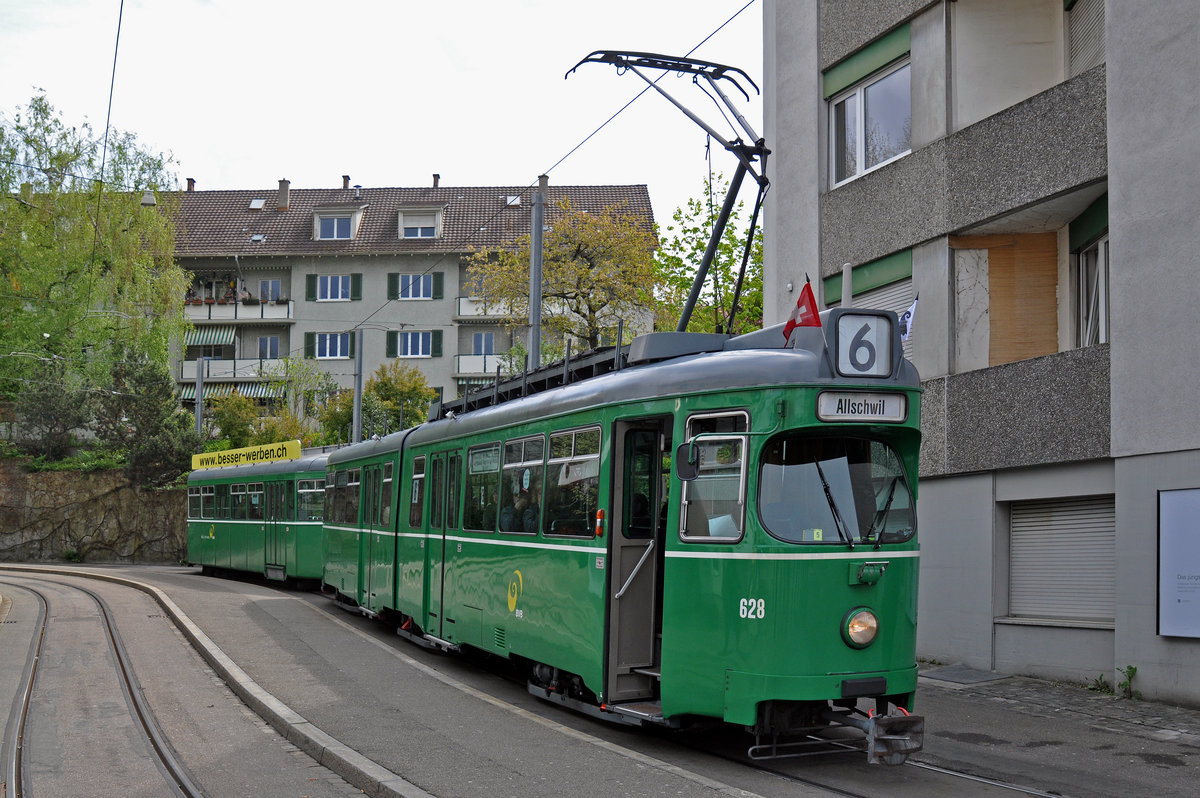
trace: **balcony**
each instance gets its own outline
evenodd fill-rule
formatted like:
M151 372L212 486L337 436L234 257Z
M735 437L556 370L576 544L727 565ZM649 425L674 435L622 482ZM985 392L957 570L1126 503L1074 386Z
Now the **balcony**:
M508 307L506 303L489 303L485 306L483 300L472 297L458 297L455 321L464 322L489 322L507 318L508 314Z
M494 377L497 368L502 366L502 355L490 354L486 355L456 355L455 377L482 376Z
M202 363L204 367L203 376L205 381L220 381L225 382L238 381L255 382L259 380L261 372L265 369L270 369L283 361L276 359L217 359L208 358L201 360L185 360L180 362L177 380L181 382L195 382L198 365Z
M198 304L193 301L185 304L185 315L191 322L218 321L292 320L292 301L282 299L265 302L226 302L228 303L202 301Z

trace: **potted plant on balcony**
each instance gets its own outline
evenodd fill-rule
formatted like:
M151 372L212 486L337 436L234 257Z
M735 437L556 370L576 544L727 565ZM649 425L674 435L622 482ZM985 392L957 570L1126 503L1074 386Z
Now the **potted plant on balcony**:
M287 305L289 300L285 297L276 297L273 301L274 304L279 305Z

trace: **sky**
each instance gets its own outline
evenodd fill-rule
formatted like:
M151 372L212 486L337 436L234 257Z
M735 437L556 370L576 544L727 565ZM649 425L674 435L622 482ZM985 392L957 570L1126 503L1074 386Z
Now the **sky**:
M124 0L62 0L6 0L0 4L0 114L10 119L40 88L67 124L90 123L97 135L103 134L112 88L111 127L135 135L144 148L173 157L172 172L180 185L194 177L197 190L276 188L283 177L295 188L341 188L343 174L364 187L426 186L438 172L443 186L528 186L546 172L552 185L647 184L658 224L667 224L676 207L701 194L708 169L705 132L659 94L649 91L588 140L591 134L646 86L640 78L605 64L585 64L564 80L567 72L593 50L643 51L683 56L713 34L691 57L738 67L762 88L762 0L447 0L435 4L400 0ZM736 135L716 104L686 78L671 73L659 84L728 140ZM730 98L758 135L762 135L762 98L745 82L749 102L723 81ZM711 169L731 176L737 161L714 142ZM743 188L743 198L752 205L751 185Z

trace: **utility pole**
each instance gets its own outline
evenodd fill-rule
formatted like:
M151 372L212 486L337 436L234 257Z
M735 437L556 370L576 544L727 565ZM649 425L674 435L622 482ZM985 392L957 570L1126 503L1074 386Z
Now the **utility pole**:
M541 331L543 282L543 246L545 193L548 185L548 175L540 175L538 185L533 195L533 204L531 218L530 285L529 320L530 325L529 342L529 370L535 370L540 367Z
M363 380L363 340L364 330L360 327L354 331L355 339L355 375L352 435L351 443L356 443L362 440L362 402Z
M203 435L203 389L204 373L209 357L199 357L196 362L195 391L195 428L198 435Z

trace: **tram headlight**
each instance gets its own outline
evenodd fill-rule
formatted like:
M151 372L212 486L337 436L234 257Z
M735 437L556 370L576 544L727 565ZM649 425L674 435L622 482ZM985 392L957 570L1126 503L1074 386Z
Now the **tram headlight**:
M846 644L854 648L864 648L872 643L878 633L878 618L872 610L860 607L854 609L847 613L843 620L842 627L842 636Z

